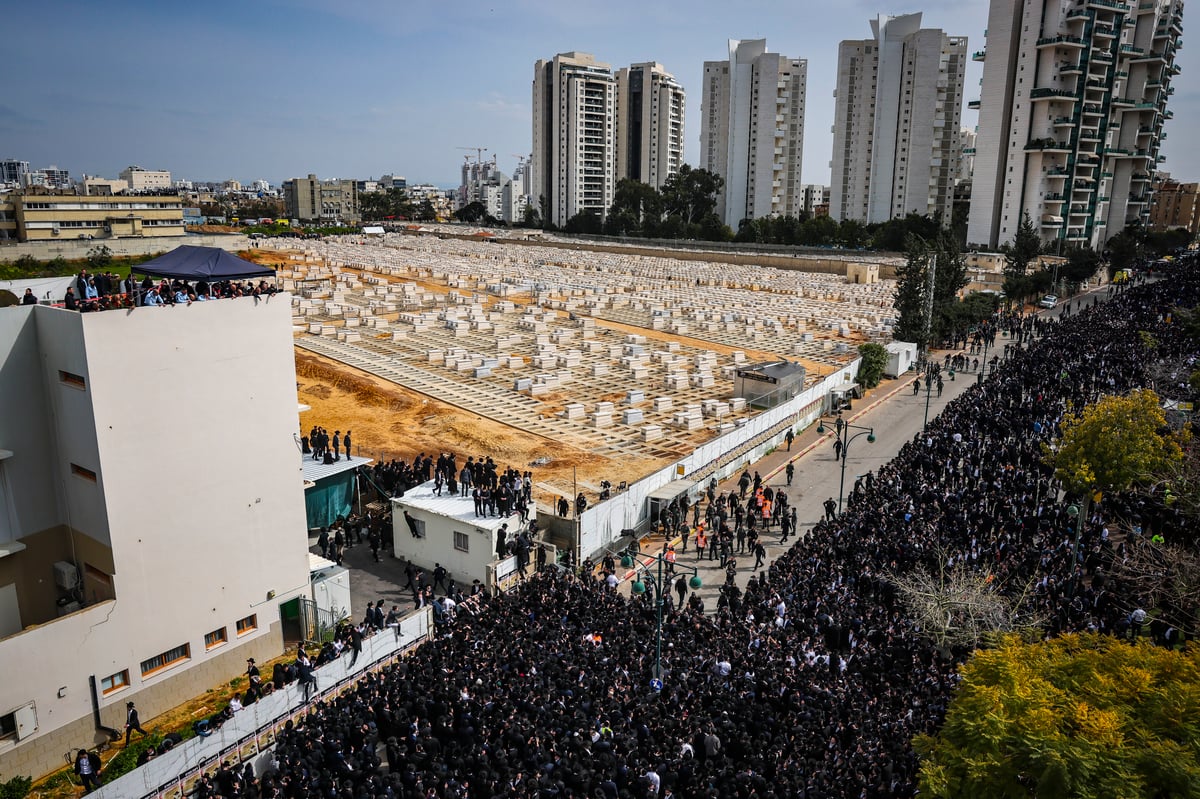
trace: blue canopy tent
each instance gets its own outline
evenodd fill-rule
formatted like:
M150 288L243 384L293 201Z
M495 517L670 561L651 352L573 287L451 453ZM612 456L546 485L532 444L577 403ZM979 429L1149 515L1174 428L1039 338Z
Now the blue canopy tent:
M275 277L274 270L243 259L220 248L184 245L157 258L133 267L134 272L151 276L192 281L205 280L211 283L217 281Z

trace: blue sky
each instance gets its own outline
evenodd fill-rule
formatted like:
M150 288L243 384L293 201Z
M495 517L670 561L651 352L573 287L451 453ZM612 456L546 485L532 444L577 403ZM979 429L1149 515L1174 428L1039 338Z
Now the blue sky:
M924 11L923 25L968 37L971 51L983 47L987 0L926 0L923 5L885 0L751 0L712 2L533 0L434 2L423 0L261 0L190 2L116 0L76 2L44 1L13 4L5 12L6 91L0 95L0 158L28 159L34 169L54 164L77 177L84 172L110 177L131 163L196 180L282 180L314 172L322 177L374 177L391 172L417 181L456 186L466 147L487 147L507 173L530 147L530 88L535 60L571 50L590 52L616 68L647 60L659 60L687 89L687 160L695 164L699 148L702 62L725 58L727 38L767 38L769 49L808 60L808 103L804 149L804 181L828 183L837 43L844 38L866 38L874 15ZM1200 121L1200 91L1192 73L1193 47L1180 52L1164 167L1182 180L1200 180L1200 151L1187 147L1185 131ZM971 62L966 81L966 98L977 97L982 64ZM975 112L963 109L963 125L974 126Z

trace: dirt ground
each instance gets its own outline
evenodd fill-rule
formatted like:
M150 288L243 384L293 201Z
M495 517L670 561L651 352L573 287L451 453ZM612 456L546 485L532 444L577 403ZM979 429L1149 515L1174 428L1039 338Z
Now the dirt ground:
M467 456L490 456L501 466L533 471L536 485L542 486L537 498L549 502L558 492L569 493L574 480L585 486L597 487L600 479L612 479L615 474L645 473L668 462L624 457L619 464L564 442L533 435L417 393L323 357L296 350L298 401L311 407L300 419L304 434L316 424L331 430L352 430L356 453L376 460L398 458L408 461L420 453L455 452L463 463ZM546 458L544 465L533 463Z

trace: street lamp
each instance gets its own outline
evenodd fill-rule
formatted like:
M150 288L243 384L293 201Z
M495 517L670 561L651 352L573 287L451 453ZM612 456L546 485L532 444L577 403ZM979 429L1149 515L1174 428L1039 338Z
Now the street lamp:
M1077 591L1078 585L1078 564L1081 533L1083 522L1080 506L1073 504L1067 507L1066 512L1068 516L1074 524L1074 539L1072 551L1072 587L1071 592L1073 597Z
M874 443L876 439L872 427L866 427L851 424L842 419L839 411L835 424L835 439L842 444L840 453L841 465L841 471L838 502L838 512L840 516L844 494L844 486L849 446L853 441L862 436L867 436L868 443ZM818 425L817 432L822 435L827 431L822 420ZM851 429L862 431L850 436Z
M640 562L636 565L643 573L631 583L631 590L634 595L639 596L646 594L648 582L654 590L657 616L656 623L656 657L651 687L657 691L662 689L662 671L661 666L662 644L662 628L664 596L665 585L663 571L666 559L662 553L648 555L657 562L657 577L649 571L644 563ZM696 567L675 563L674 568L690 573L689 586L694 590L701 588L703 584ZM634 558L627 553L621 560L622 566L626 568L634 566Z

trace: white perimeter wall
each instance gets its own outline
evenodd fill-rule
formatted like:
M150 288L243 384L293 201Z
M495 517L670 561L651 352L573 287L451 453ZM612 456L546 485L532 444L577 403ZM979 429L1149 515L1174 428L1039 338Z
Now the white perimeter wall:
M627 490L586 510L581 518L581 559L592 557L613 545L621 537L621 530L634 527L647 517L649 495L668 483L694 473L763 434L775 426L790 419L794 420L791 427L801 429L819 417L830 391L851 382L856 378L861 359L835 372L787 403L761 413L749 420L747 424L703 444L682 460L630 485ZM719 481L761 457L780 444L788 428L782 428L773 436L718 470L715 475Z

